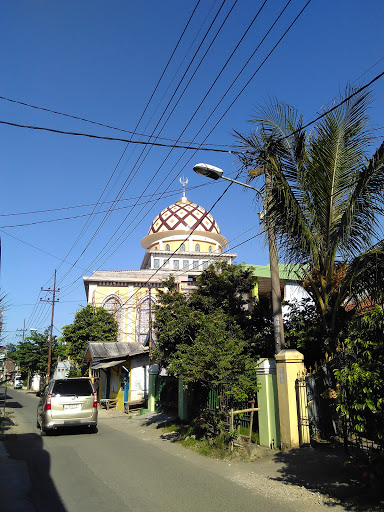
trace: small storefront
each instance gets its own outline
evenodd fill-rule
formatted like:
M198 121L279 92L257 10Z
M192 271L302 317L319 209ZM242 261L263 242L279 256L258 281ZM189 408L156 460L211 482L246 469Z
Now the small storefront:
M115 343L91 343L88 345L84 355L83 362L89 362L90 377L94 380L97 387L98 397L99 402L108 404L109 400L113 401L118 409L124 411L124 403L146 399L148 394L148 380L149 348L137 343L125 343L117 342Z

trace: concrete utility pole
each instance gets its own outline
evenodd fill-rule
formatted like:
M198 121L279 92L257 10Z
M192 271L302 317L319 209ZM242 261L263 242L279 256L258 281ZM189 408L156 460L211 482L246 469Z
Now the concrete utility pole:
M22 332L22 340L24 343L25 337L25 332L27 329L25 327L25 318L24 320L23 329L16 329L17 332Z
M274 336L275 340L275 350L276 354L280 352L280 350L285 349L284 331L282 314L281 299L281 293L279 273L277 247L275 231L267 215L266 216L266 224L268 236L270 262L271 282L272 309L273 313ZM265 167L265 177L266 199L270 198L272 183L270 174Z
M152 300L151 289L151 285L149 282L148 286L149 298L149 365L152 365L152 354L153 349L152 328Z
M266 214L264 221L266 224L269 247L271 282L271 289L275 347L275 353L278 353L285 348L283 319L282 318L281 295L277 249L275 229ZM195 165L193 168L196 173L207 177L216 180L220 178L253 190L258 194L263 202L265 211L270 194L272 184L270 175L267 168L264 168L266 195L263 195L260 190L252 186L227 177L223 175L223 170L215 166L203 163Z
M50 331L49 342L48 359L47 372L46 381L48 382L50 377L51 367L52 348L53 330L54 310L55 302L59 302L59 299L56 299L56 292L60 292L60 289L56 289L56 270L55 268L54 277L54 285L52 291L51 288L45 289L41 288L41 291L44 291L52 293L52 299L39 299L44 302L52 303L52 307L51 320Z

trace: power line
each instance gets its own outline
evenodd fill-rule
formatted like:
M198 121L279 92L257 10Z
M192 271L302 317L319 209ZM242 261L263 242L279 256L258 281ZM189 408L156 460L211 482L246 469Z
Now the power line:
M124 193L130 184L137 173L137 170L132 177L132 174L137 163L143 153L143 150L140 156L135 165L129 174L115 199L115 202ZM90 240L77 259L76 262L77 263L86 250L98 234L106 222L110 215L109 211L105 216L92 236ZM145 108L144 112L141 117L137 124L135 129L137 129L148 106L161 80L160 78L157 84L153 93ZM129 145L127 144L119 161L119 164L126 151ZM219 9L217 15L216 13L215 19L222 8L226 0L224 0ZM162 78L169 64L171 59L169 59L164 71L161 77ZM185 28L176 46L179 44L184 34L186 29ZM71 270L70 268L62 278L61 281L68 275ZM69 252L73 249L79 238L79 236L72 246ZM208 30L209 31L213 24L213 22ZM198 2L194 11L195 11L199 2ZM193 13L192 14L187 25L188 25ZM154 145L150 145L151 149ZM152 135L153 135L155 130L153 130ZM171 58L174 54L173 51ZM181 82L179 82L178 88ZM168 104L166 108L168 108L169 102ZM116 171L116 167L114 172Z
M215 16L203 38L191 61L178 84L172 96L164 110L152 133L153 136L171 102L175 95L188 71L197 55L197 54L208 34L212 28L220 12L224 5L226 0L223 0ZM148 153L134 173L132 176L132 174L144 152L144 148L120 190L120 191L116 198L117 199L126 191L142 165ZM92 242L109 217L110 213L108 212L102 221L89 242L86 247L85 247L76 261L78 261ZM109 239L101 251L102 252L129 216L128 214ZM142 193L146 191L161 169L158 169ZM236 0L225 19L227 19L237 1ZM68 270L61 280L61 282L69 274L70 270ZM154 144L150 144L151 150ZM223 25L223 23L219 29L220 31ZM159 132L163 129L164 125ZM184 94L185 88L182 94ZM206 54L202 57L204 58ZM133 208L135 208L135 204Z
M304 6L299 13L291 23L285 31L278 41L259 66L245 85L238 94L213 128L209 133L205 139L205 141L233 105L238 98L249 84L250 82L268 59L289 31L299 18L309 4L311 0L309 0ZM253 56L279 19L289 4L291 0L289 0L285 7L283 9L280 14L267 32L259 45L252 55ZM241 71L237 76L235 80L236 81L240 74L244 69L247 64L249 63L250 59L248 59L247 63L243 67ZM232 86L234 82L233 82L225 94L224 97ZM215 109L216 110L218 105L220 104L223 98L222 98L218 104ZM72 286L76 281L75 281L67 287ZM208 119L212 116L213 112L212 111ZM203 127L201 127L198 133L200 133ZM203 126L207 123L207 119ZM162 183L164 184L165 178ZM126 237L122 243L126 240ZM170 173L166 176L168 177ZM130 233L132 233L132 229ZM121 234L119 238L121 238ZM114 252L117 250L116 248Z
M48 255L62 262L72 266L72 265L80 269L81 270L85 271L86 269L72 263L66 261L66 260L59 257L47 251L27 242L22 240L21 239L10 234L3 230L0 230L2 233L24 244Z
M129 130L114 126L92 120L78 116L74 115L53 110L45 107L33 105L22 101L0 96L0 100L11 102L16 104L39 110L44 111L58 115L63 116L95 125L111 129L122 132L149 138L154 136L147 134ZM158 139L174 142L177 140L167 137L155 137ZM179 141L185 144L189 144L189 141ZM219 147L225 145L215 144L211 145Z
M100 205L109 204L116 202L122 202L127 201L134 200L147 197L152 197L155 195L163 195L163 193L156 194L150 194L127 198L123 198L116 201L105 201L97 203L91 203L79 205L75 205L64 207L55 208L42 210L38 210L23 212L13 212L5 214L0 213L0 217L16 216L23 215L29 215L43 213L48 213L58 211L73 209L89 207ZM194 190L203 187L209 186L215 183L212 182L209 182L198 185L189 188L189 190ZM167 192L170 194L166 197L171 197L176 194L180 192L179 189L175 189Z
M127 209L132 208L137 205L141 205L145 204L146 205L151 202L155 202L157 199L153 199L145 202L146 203L137 203L134 205L130 205L114 208L110 210L104 210L91 213L79 214L80 215L58 218L41 220L25 223L9 225L4 225L0 226L0 230L7 228L22 227L40 224L45 223L49 223L68 220L72 220L85 217L89 217L93 215L96 215L110 212L114 212ZM176 195L173 193L164 197L167 198L173 197Z
M334 106L312 120L298 129L285 136L280 138L281 141L286 139L305 129L318 121L336 109L367 88L382 77L384 75L384 71L383 71L369 82L352 93L347 97Z
M113 141L117 141L134 144L143 145L147 145L159 147L163 147L177 149L183 149L209 151L223 153L233 153L233 151L216 148L204 148L202 147L198 148L192 147L188 145L160 143L152 141L143 141L113 137L101 136L93 134L60 130L52 128L30 125L25 125L17 123L13 123L8 121L0 120L0 124L16 127L35 130L41 131L45 131L60 134L85 137L101 140Z
M152 94L147 104L139 121L136 126L135 131L138 129L140 122L146 111L170 63L176 50L179 45L200 2L200 0L198 0L192 13L189 18L187 23L172 53L170 58L167 63L159 80L156 85ZM128 142L121 156L110 177L99 198L98 202L95 206L92 213L94 213L97 206L103 196L124 156L129 144ZM89 217L76 239L67 253L64 259L65 261L84 232L89 222L91 217ZM72 268L76 267L76 263L78 262L79 258L75 262L71 267ZM91 240L92 241L95 235L94 234ZM59 268L62 266L60 264Z

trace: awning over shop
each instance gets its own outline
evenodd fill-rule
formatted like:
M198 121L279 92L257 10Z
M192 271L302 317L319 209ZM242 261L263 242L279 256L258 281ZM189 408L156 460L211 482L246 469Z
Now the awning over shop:
M122 360L112 361L101 362L94 365L91 368L95 370L98 369L104 369L112 367L120 364L125 362L125 359Z

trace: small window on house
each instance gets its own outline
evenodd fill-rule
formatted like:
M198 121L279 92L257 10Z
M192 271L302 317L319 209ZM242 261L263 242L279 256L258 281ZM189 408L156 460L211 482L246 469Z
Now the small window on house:
M183 252L185 252L185 243L182 243L180 247L180 251Z
M179 269L179 260L173 260L173 268L175 269Z
M194 260L193 263L193 268L194 270L198 270L199 268L199 262L198 260Z
M158 249L157 245L155 248L154 246L154 251L157 251Z
M159 268L160 266L160 260L157 258L155 258L154 261L154 268Z
M209 253L212 253L212 246L209 246Z
M168 244L166 244L165 249L166 251L170 251L170 245Z
M188 276L188 282L196 282L197 280L198 279L194 276Z
M208 265L208 261L203 261L203 262L202 266L203 270L207 269Z
M195 252L200 252L200 244L196 244L195 247Z
M188 269L189 267L189 261L187 260L183 260L183 269Z
M164 262L163 267L167 267L165 268L169 267L169 259L164 259Z

